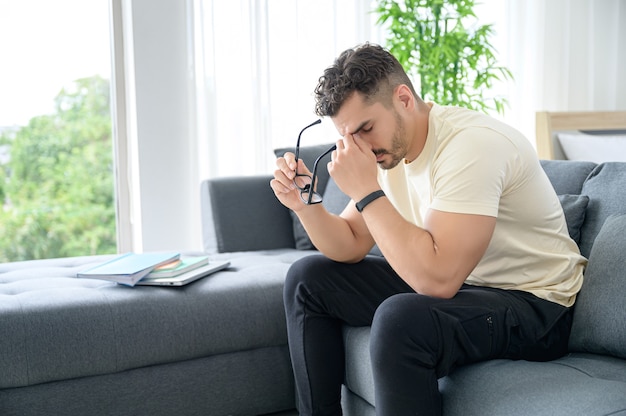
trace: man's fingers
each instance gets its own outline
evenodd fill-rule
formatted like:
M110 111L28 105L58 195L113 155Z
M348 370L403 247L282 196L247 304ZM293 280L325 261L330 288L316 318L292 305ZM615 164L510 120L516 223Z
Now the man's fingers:
M294 170L296 169L296 165L295 154L291 153L292 152L287 152L283 157L289 169Z
M274 171L274 179L281 183L285 187L293 189L293 178L295 177L295 173L289 169L283 169L279 167L279 168Z
M307 168L302 159L299 159L296 163L295 154L288 152L282 157L278 159L277 163L278 167L284 171L287 176L292 178L295 177L296 166L299 174L311 174L310 170Z
M290 180L289 185L286 185L281 181L277 179L273 179L270 181L270 185L276 195L283 193L283 194L291 192L295 187L291 181Z
M361 151L363 150L359 140L357 140L353 134L349 133L344 136L342 140L344 148L347 150L357 149Z
M336 144L336 150L342 150L346 147L345 146L344 138L342 138L338 140Z

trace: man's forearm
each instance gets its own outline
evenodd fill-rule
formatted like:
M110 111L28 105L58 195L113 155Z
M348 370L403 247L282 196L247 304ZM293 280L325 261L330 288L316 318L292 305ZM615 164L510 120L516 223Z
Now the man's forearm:
M477 264L485 252L490 241L495 225L495 218L488 216L450 213L432 210L426 215L425 228L408 223L394 208L386 198L380 198L370 204L362 213L369 230L387 260L397 273L415 290L419 293L431 296L449 298L455 295L459 288Z
M347 263L360 261L371 248L373 244L366 241L356 235L346 220L339 216L331 214L322 205L314 205L301 210L296 213L315 247L326 256L334 260Z

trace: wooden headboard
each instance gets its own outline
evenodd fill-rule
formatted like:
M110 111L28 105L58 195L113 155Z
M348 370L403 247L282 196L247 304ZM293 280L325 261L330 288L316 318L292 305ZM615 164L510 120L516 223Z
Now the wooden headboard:
M565 159L562 151L554 134L554 132L566 130L626 130L626 111L616 111L606 112L595 111L591 112L536 112L536 136L537 152L540 159Z

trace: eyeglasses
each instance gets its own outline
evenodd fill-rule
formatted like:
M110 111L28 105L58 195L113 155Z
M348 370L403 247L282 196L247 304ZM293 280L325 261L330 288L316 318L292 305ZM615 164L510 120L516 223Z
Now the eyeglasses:
M300 196L302 200L306 205L317 204L322 202L322 196L316 191L317 179L317 170L320 160L325 156L336 149L336 145L333 146L320 155L315 161L313 168L312 175L298 173L298 169L296 166L296 175L293 182L300 192ZM300 141L302 134L308 128L321 123L322 119L319 119L302 129L298 136L297 144L295 150L295 160L297 165L299 157Z

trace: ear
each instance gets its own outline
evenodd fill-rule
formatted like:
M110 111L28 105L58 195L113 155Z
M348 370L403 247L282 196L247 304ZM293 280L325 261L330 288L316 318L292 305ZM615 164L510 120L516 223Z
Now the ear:
M394 92L394 96L399 102L405 110L411 111L415 106L415 98L411 90L408 86L404 84L399 84L401 85L397 86Z

